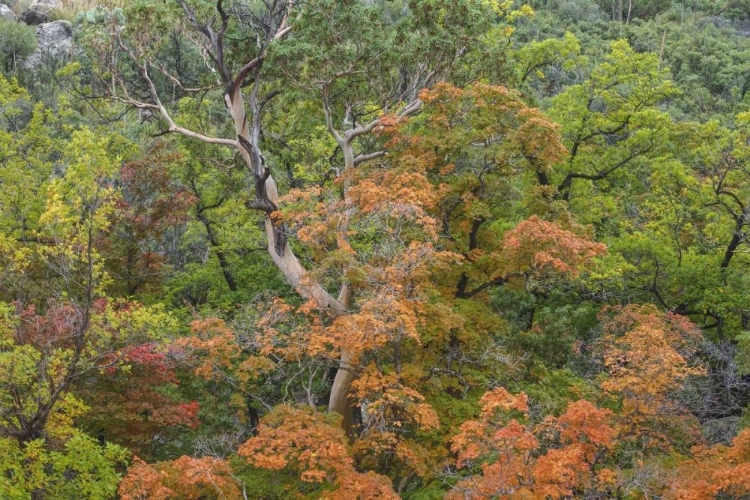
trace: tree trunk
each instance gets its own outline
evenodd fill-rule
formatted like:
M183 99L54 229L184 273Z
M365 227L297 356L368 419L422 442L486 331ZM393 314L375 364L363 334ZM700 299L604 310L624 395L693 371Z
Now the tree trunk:
M628 7L627 17L626 20L626 24L629 24L631 14L632 6L632 0L629 0Z
M328 411L338 413L343 416L343 427L346 433L351 436L353 433L353 416L354 406L349 396L351 384L356 377L355 366L352 355L349 351L342 350L340 360L340 365L337 371L331 390L329 401Z
M225 103L234 123L236 140L212 138L178 126L171 118L159 99L155 85L148 75L149 65L136 62L148 84L154 103L135 102L140 108L157 110L168 125L169 131L214 144L220 144L237 148L242 158L255 179L255 200L246 204L251 208L264 211L268 252L277 267L302 297L315 301L319 310L328 312L334 315L345 314L350 307L351 295L345 284L338 300L326 291L321 285L310 278L288 244L283 224L272 219L278 208L278 192L274 179L266 165L260 150L261 128L261 114L264 104L279 92L272 92L260 100L261 71L268 46L275 40L283 38L293 29L287 23L293 5L291 1L280 4L283 8L271 13L278 23L275 30L270 23L264 40L260 45L257 57L246 64L233 77L225 62L224 55L223 38L228 27L229 17L222 7L222 0L218 0L216 7L222 23L217 31L212 23L202 25L196 19L195 13L185 0L175 0L183 9L189 21L197 30L205 35L217 72L226 86ZM334 380L329 402L329 410L341 413L344 417L344 428L351 433L352 418L351 405L348 398L350 385L356 374L354 370L355 354L342 349L341 362ZM327 126L344 150L345 168L354 168L357 163L382 156L385 152L378 152L358 158L353 156L352 141L358 136L372 131L380 120L375 120L366 126L353 128L342 138L333 129L330 110L326 105ZM405 108L401 115L415 113L419 108L422 102L417 100ZM122 49L129 53L128 49L116 35ZM243 97L243 86L248 89L247 95ZM250 82L245 86L245 80L249 77Z
M276 265L290 283L305 298L315 300L321 311L328 311L334 314L345 314L351 303L351 294L345 285L338 300L334 299L322 286L306 277L306 271L290 248L281 228L273 221L271 215L278 207L278 191L274 180L264 163L263 157L259 149L260 135L260 108L257 101L257 85L250 95L248 101L252 121L248 123L245 103L241 91L241 83L244 78L241 73L225 95L226 104L233 119L238 140L241 144L240 153L256 179L256 208L261 208L266 212L265 223L267 238L267 250ZM351 435L352 429L352 406L349 400L349 388L356 375L354 369L352 353L342 350L341 362L334 380L329 401L329 411L340 413L344 418L344 430ZM350 147L346 164L353 167L354 160ZM260 69L261 62L258 62L256 72ZM260 81L256 74L255 82Z
M213 249L218 259L222 274L231 292L236 292L238 289L225 254L221 247L210 220L199 211L198 219L202 222L205 228L209 242Z
M356 366L353 353L346 350L342 349L340 360L340 364L333 382L329 399L328 411L338 413L343 416L343 428L349 437L353 435L353 417L354 405L349 396L350 387L356 376ZM351 309L352 294L346 285L343 285L339 296L338 301L345 310L341 312Z

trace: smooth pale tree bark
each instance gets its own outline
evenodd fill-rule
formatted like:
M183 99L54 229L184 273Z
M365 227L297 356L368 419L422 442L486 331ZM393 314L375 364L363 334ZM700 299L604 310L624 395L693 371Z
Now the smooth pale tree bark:
M349 391L352 383L357 376L354 358L352 353L342 349L340 359L340 363L333 382L329 399L328 411L338 413L343 416L343 428L350 435L352 431L353 421L353 407L349 395ZM351 308L352 294L346 284L342 286L338 299L338 302L345 311Z
M338 299L334 299L322 286L310 278L288 244L283 227L278 226L271 215L278 209L279 198L276 183L264 161L259 145L261 136L261 119L263 106L276 93L272 93L259 100L261 73L266 49L271 42L283 38L292 29L286 25L292 4L287 4L288 8L276 32L269 36L255 59L244 66L232 80L226 67L219 69L228 85L224 100L233 119L240 153L253 174L255 181L256 199L247 206L266 212L265 221L268 253L288 280L303 297L315 300L319 308L335 315L344 314L352 308L352 294L347 285L343 285ZM339 78L347 76L348 72L342 72L321 86L327 128L341 149L344 157L344 170L354 168L363 163L386 155L385 150L354 156L354 142L358 137L371 133L381 122L380 118L342 132L334 128L328 93L330 86ZM352 429L352 403L349 397L351 384L357 375L356 354L342 348L339 366L331 388L328 410L342 415L344 429L350 434ZM223 67L222 35L226 28L227 17L222 13L221 1L217 2L217 9L222 16L223 24L217 33L211 27L197 24L193 13L182 0L178 0L194 27L203 33L212 45L215 63ZM400 110L399 119L403 119L417 112L422 104L419 99L415 99ZM249 75L254 83L247 98L243 94L243 84ZM349 221L343 221L339 231L340 236L346 234ZM428 82L435 75L431 73L427 78Z
M260 149L262 111L266 103L279 92L272 92L260 98L261 73L267 49L273 43L285 37L291 30L288 22L294 4L291 0L268 2L271 23L266 32L261 34L257 56L232 75L225 61L223 41L230 17L224 12L222 0L217 1L216 7L220 20L218 29L214 26L215 20L203 25L197 20L194 10L183 0L176 0L183 10L189 23L204 36L206 49L225 88L224 100L234 125L235 139L211 137L188 129L177 124L161 101L150 74L151 69L164 73L163 68L153 61L139 58L136 50L128 47L117 30L113 33L119 48L130 57L139 71L150 93L150 101L139 100L129 94L125 83L117 79L110 89L110 98L126 104L158 113L167 126L167 132L178 134L207 143L228 146L238 151L255 181L255 199L247 203L248 208L264 212L268 252L277 267L302 297L316 302L319 309L334 315L344 314L350 309L352 296L347 286L343 285L339 298L335 298L309 275L289 245L282 225L275 221L272 214L278 210L279 198L277 186ZM329 411L340 413L344 418L344 429L350 433L353 419L349 391L356 374L355 355L345 350L340 353L340 364L332 386L329 402ZM356 164L384 155L384 151L354 159L352 145L355 138L372 130L378 124L377 119L366 127L351 131L341 141L346 158L346 167L353 168ZM246 87L248 77L252 83ZM246 96L244 88L250 88Z
M379 151L355 156L354 147L354 141L359 137L370 133L381 123L381 119L377 118L364 125L353 124L353 128L342 132L338 131L334 126L329 97L329 89L336 79L345 76L348 72L341 72L331 80L322 85L321 90L327 130L336 141L343 154L344 160L344 171L355 168L362 163L386 156L386 151ZM342 349L339 368L333 382L328 408L329 412L336 412L344 416L343 425L347 433L351 433L353 408L349 396L349 390L357 375L357 363L354 353ZM338 229L337 241L340 249L352 251L346 237L349 223L348 217L342 217ZM422 102L416 99L403 108L399 114L399 121L417 112L421 108ZM345 311L351 309L352 293L345 284L342 288L338 301Z
M255 181L255 198L246 204L248 208L264 212L268 252L277 267L302 297L315 301L319 309L335 316L348 313L352 306L352 293L344 284L337 299L310 276L288 244L283 224L273 218L279 207L279 195L277 186L260 148L262 126L261 119L264 106L280 92L272 91L261 95L262 71L268 47L282 39L293 30L288 23L294 7L294 0L278 0L266 2L267 13L262 30L257 33L258 51L255 58L243 65L234 76L225 61L223 41L230 19L223 7L223 0L215 2L218 15L204 24L198 21L194 9L184 0L174 0L181 6L190 25L203 36L205 52L210 59L225 89L224 100L234 126L235 138L218 138L199 133L177 124L161 101L150 73L154 71L164 74L177 85L181 84L157 62L139 54L137 48L129 47L122 38L119 30L115 29L112 33L121 52L128 55L139 71L150 94L150 100L138 99L128 92L126 82L120 78L114 70L110 91L110 98L141 109L148 109L159 115L167 127L166 132L178 134L207 143L227 146L237 150ZM327 128L341 149L344 157L344 170L356 168L360 164L385 156L385 150L355 156L354 145L356 139L373 131L381 122L381 118L377 118L364 125L353 124L351 130L339 131L334 128L328 93L330 87L336 80L350 74L344 71L320 86ZM351 433L352 417L352 405L349 396L351 384L357 375L357 354L342 348L338 370L332 385L328 407L329 411L343 414L345 431ZM416 113L421 107L421 101L417 97L403 107L398 114L399 120ZM339 230L343 244L348 246L345 235L348 228L348 220L342 220ZM430 72L425 81L426 86L436 74ZM186 92L192 90L179 86Z

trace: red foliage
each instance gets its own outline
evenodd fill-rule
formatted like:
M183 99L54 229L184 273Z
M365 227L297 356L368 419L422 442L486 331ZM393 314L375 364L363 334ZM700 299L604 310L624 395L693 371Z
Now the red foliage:
M184 223L188 218L189 210L195 203L195 196L175 182L170 171L171 166L181 161L180 154L167 152L165 144L157 144L144 158L124 164L120 173L123 195L115 205L113 238L104 252L108 257L110 274L121 278L128 288L124 292L131 296L144 285L157 283L161 275L164 260L162 240L169 229Z
M163 349L152 342L135 347L125 355L124 360L128 369L111 370L98 377L93 384L85 385L80 384L80 392L91 409L84 420L84 425L96 432L103 432L107 439L125 446L143 456L147 456L154 436L177 430L181 427L196 428L199 424L198 413L200 409L198 402L179 402L175 396L170 395L170 387L178 383L174 364Z

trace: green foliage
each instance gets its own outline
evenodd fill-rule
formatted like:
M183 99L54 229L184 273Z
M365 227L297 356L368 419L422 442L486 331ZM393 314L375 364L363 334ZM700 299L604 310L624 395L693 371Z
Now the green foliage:
M459 492L450 442L479 418L482 394L502 388L528 394L528 419L538 441L526 465L540 458L555 485L584 457L596 486L566 496L667 495L665 478L678 473L699 426L747 419L750 390L743 375L750 365L750 207L750 40L743 34L748 2L639 0L617 1L534 0L522 6L499 0L312 0L270 15L267 2L223 2L228 19L222 55L231 74L259 54L263 32L290 23L243 82L247 117L228 116L210 33L222 29L216 1L189 0L190 20L177 2L137 0L120 10L90 5L76 16L76 60L60 72L25 83L16 61L35 49L34 28L0 20L0 236L0 498L141 498L147 493L115 492L131 452L159 464L131 463L126 485L151 485L162 495L238 498L243 485L246 498L329 498L366 479L405 498L426 499ZM246 168L243 156L255 151L233 147L236 120L260 123L253 141L282 195L272 218L302 266L282 274L279 261L290 256L267 251L266 212L247 209L262 191L259 174ZM702 329L701 348L670 349L661 324L621 327L618 338L651 339L637 352L607 348L612 318L599 312L626 304L650 304L671 322L691 320ZM306 404L303 414L325 423L326 434L287 435L294 418L276 416L273 444L300 462L298 471L258 452L255 469L235 454L243 441L257 435L259 418L280 403ZM592 455L550 422L581 398L606 404L620 424L618 441ZM610 390L617 372L633 376L622 387L650 387L641 365L660 367L656 352L690 372L689 388L639 406ZM351 443L322 412L336 378L353 373ZM306 437L331 434L342 438L330 468L322 477L315 467L333 441L300 443ZM352 301L320 299L345 285ZM564 439L576 454L552 462ZM347 134L370 121L374 126L348 143ZM418 96L420 113L397 116ZM182 126L205 140L171 133ZM342 349L356 353L339 370ZM704 380L699 357L711 368ZM349 156L373 157L355 165ZM649 361L633 367L636 354Z
M95 6L95 7L86 11L81 11L75 14L74 23L79 24L83 23L96 24L104 23L109 21L114 17L118 24L124 24L126 22L124 11L119 7L112 9L100 6Z
M22 23L18 23L0 16L0 69L5 76L17 75L24 58L32 54L37 49L37 44L36 29L32 26L28 26Z
M555 95L571 74L576 72L580 67L585 67L588 62L586 57L581 54L581 47L577 38L571 32L566 32L562 38L549 38L541 41L533 40L526 44L521 45L518 49L512 52L511 63L516 69L517 74L511 82L512 86L522 86L529 85L533 88L544 88L544 94Z
M246 492L248 500L284 500L291 497L313 500L321 497L321 487L314 483L307 483L300 480L299 475L289 471L270 471L265 469L255 468L248 465L247 461L238 457L231 460L232 469L236 475L246 486Z
M116 492L123 468L127 463L129 456L127 450L111 444L101 445L93 439L80 435L76 435L68 440L56 451L49 451L43 440L35 440L20 445L14 440L0 438L0 494L5 500L24 500L40 494L45 497L63 500L82 498L97 500L110 500Z
M551 101L550 115L563 125L563 137L570 152L569 160L561 165L554 178L559 195L570 201L572 210L583 215L582 222L598 224L604 222L590 216L599 213L606 213L606 208L591 210L583 206L600 203L609 203L612 197L609 191L601 202L595 194L599 180L611 186L631 185L633 179L647 173L650 167L648 159L660 155L665 145L666 133L671 123L669 116L657 107L680 92L668 78L668 72L660 67L655 54L637 54L624 40L612 43L612 51L603 62L596 67L587 81L567 88ZM610 218L606 223L610 224L616 221ZM579 209L577 198L583 204ZM594 192L588 190L594 186Z

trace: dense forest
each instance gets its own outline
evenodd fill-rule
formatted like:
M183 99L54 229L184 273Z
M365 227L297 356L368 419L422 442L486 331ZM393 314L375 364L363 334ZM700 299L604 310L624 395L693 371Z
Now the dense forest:
M494 499L750 499L750 0L0 0L0 500Z

